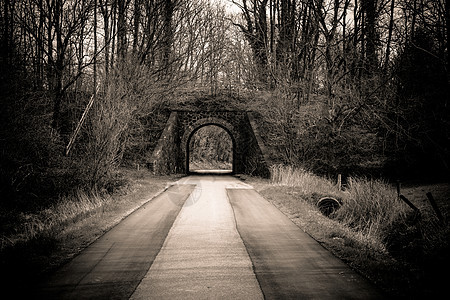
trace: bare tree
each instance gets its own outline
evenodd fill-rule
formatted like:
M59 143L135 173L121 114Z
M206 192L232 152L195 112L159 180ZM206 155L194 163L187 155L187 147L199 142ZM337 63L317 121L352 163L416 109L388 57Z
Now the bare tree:
M126 17L128 2L130 1L124 0L117 0L118 15L117 24L117 56L118 54L120 60L124 61L127 51L127 32Z
M267 13L266 11L268 0L258 0L251 3L247 0L243 0L242 4L232 1L241 8L245 20L245 24L235 23L242 31L247 39L252 49L256 66L257 64L258 79L265 85L268 81L268 54L267 56L268 42Z

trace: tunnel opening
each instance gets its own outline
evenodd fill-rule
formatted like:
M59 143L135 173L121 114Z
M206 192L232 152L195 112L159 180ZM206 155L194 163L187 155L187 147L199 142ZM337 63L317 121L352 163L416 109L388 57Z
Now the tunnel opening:
M235 143L234 139L230 132L223 126L216 124L205 124L192 132L187 142L186 161L186 169L188 174L230 174L234 173L234 165L235 161L234 157Z

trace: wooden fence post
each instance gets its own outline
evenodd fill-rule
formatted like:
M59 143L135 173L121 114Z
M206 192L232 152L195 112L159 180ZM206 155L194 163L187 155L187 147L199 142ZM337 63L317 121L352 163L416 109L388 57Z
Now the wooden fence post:
M341 190L342 182L342 178L341 174L338 174L337 182L337 186L339 190Z
M426 195L430 202L432 207L434 210L440 222L443 222L444 220L443 216L440 211L434 198L431 193L432 192L427 192Z

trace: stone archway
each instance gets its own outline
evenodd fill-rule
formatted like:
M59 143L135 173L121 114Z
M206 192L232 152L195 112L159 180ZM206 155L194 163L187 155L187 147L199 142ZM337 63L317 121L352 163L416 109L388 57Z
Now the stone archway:
M246 174L251 174L265 177L269 177L268 160L264 146L260 138L251 112L243 111L191 111L178 110L172 111L168 121L148 164L155 174L188 173L189 156L188 152L190 139L196 131L205 126L212 125L218 126L224 129L230 136L233 142L233 173Z
M201 129L205 127L211 126L215 126L220 128L226 132L231 141L232 163L232 167L231 174L235 173L235 166L236 159L235 155L236 145L236 141L235 139L236 133L233 134L230 128L232 128L231 124L219 119L211 120L211 117L203 120L199 120L193 127L194 129L186 131L181 141L181 146L184 150L185 162L186 166L185 167L187 173L191 173L190 162L190 153L191 141L194 135Z

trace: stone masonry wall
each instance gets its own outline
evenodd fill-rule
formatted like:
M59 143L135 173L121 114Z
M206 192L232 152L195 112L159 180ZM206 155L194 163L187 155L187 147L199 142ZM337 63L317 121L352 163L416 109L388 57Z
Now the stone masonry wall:
M265 177L269 177L268 159L265 155L265 148L259 136L258 130L251 114L245 111L173 111L170 116L166 126L154 151L151 160L149 164L155 174L187 173L189 144L190 139L197 130L203 126L214 125L221 127L229 133L233 142L233 173L248 174Z
M178 172L177 165L177 160L179 148L178 125L178 121L177 112L171 112L171 114L164 130L160 137L157 145L153 152L152 156L149 163L149 168L154 172L152 173L160 175L169 174L173 174Z

